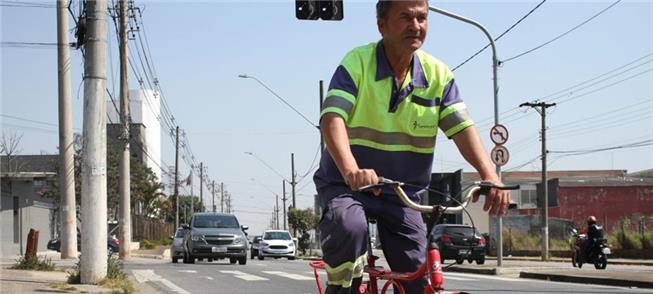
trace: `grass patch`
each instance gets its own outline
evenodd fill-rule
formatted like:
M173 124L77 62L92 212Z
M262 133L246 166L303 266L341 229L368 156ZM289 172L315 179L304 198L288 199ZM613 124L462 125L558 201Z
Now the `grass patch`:
M27 270L48 271L55 271L55 266L51 259L43 257L30 257L20 256L16 261L14 265L9 268L12 269Z
M50 284L49 287L52 288L65 291L76 291L77 289L77 288L68 284L58 283L56 284Z
M163 237L158 240L151 240L147 239L143 240L140 241L140 247L144 249L153 249L157 247L158 246L170 246L172 242L173 241L169 238L163 238Z
M122 263L118 259L118 258L112 255L107 258L107 277L98 283L104 287L113 289L112 293L119 293L128 294L135 293L135 289L131 282L127 277L122 268ZM78 262L74 268L73 271L69 272L68 279L69 284L81 284L80 273L80 263Z

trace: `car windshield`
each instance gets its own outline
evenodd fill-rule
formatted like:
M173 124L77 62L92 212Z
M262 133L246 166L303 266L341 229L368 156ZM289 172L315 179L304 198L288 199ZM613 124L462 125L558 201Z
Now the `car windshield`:
M184 236L184 231L183 229L179 229L176 231L175 238L183 238Z
M449 235L458 236L471 236L473 235L471 227L466 227L460 226L462 227L450 227L446 228L445 233L445 234Z
M291 237L289 233L287 232L266 232L264 235L263 239L268 240L291 240Z
M198 228L239 228L238 222L235 216L229 215L195 215L193 219L193 227Z

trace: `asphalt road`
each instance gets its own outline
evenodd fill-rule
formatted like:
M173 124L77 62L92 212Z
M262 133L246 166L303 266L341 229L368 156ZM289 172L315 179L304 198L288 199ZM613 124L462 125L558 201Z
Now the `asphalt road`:
M232 265L225 260L210 263L206 262L199 262L195 264L173 264L168 261L145 259L134 259L125 264L126 271L135 278L137 282L145 283L159 293L316 293L316 285L310 268L307 261L300 260L290 261L283 259L249 260L246 265ZM588 293L653 293L652 289L634 289L595 285L553 282L498 276L494 276L460 273L445 273L445 283L447 291L464 291L472 293ZM325 280L325 275L321 274L321 279Z

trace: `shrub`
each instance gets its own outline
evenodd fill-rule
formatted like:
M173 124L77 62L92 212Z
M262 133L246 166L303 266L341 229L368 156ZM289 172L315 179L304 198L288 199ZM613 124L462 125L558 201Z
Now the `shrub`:
M161 245L166 246L170 246L172 244L172 240L169 238L162 237L159 241L158 243Z
M642 248L642 243L640 239L636 234L630 231L618 230L616 236L617 234L617 240L620 244L620 248L625 249L630 249L641 250Z
M644 234L640 235L641 239L642 249L645 250L653 250L653 232L645 232Z
M55 271L55 266L50 259L43 257L32 257L20 256L16 261L14 265L9 268L13 269L30 270L45 271Z
M153 242L150 240L142 240L140 243L141 248L149 249L153 249L155 246L154 242Z
M67 283L70 284L81 284L80 267L80 261L79 259L73 268L72 271L68 272Z

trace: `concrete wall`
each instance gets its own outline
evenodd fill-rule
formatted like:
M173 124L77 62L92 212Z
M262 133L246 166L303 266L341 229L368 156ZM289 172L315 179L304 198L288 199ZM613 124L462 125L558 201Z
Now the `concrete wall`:
M0 237L0 255L5 256L12 256L24 253L28 233L31 228L39 230L39 238L38 251L46 251L47 242L54 237L56 229L56 211L52 201L39 195L41 188L35 185L32 179L25 179L21 180L2 178L2 193L0 204L0 231L2 234ZM18 197L18 214L17 223L14 218L14 197ZM15 240L15 233L19 233L18 240Z

